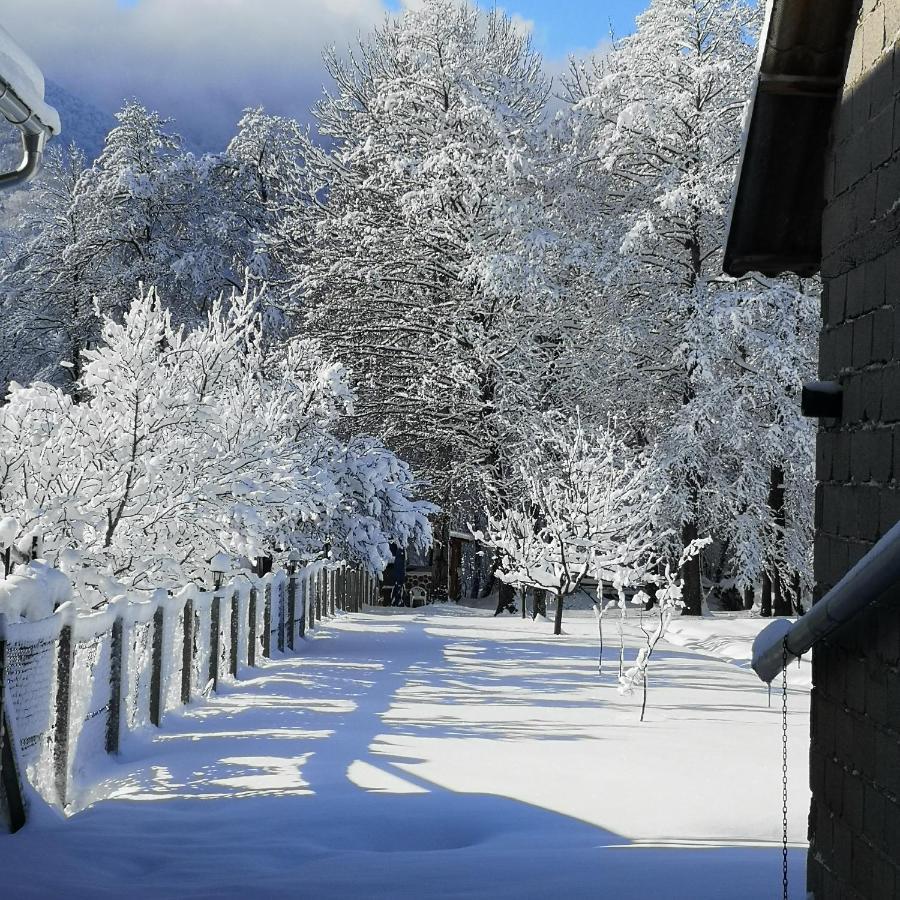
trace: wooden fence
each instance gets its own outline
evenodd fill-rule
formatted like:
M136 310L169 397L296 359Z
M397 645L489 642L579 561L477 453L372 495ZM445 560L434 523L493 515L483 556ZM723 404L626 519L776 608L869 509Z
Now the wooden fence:
M64 810L76 805L78 790L91 784L91 774L105 754L117 754L123 735L160 724L167 713L216 690L221 679L239 679L243 669L259 666L262 660L293 651L320 620L340 610L357 611L375 600L376 583L368 574L344 565L330 567L318 562L296 571L277 571L261 577L242 577L210 592L190 587L173 596L162 590L146 601L115 599L101 612L85 615L66 602L50 617L37 622L9 623L0 614L0 817L13 832L26 823L27 811L25 781L46 800Z

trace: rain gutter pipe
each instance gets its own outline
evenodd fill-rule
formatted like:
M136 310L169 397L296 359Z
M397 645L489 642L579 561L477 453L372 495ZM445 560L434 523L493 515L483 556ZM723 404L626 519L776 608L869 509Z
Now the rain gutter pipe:
M40 166L46 141L51 132L13 91L9 84L0 77L0 113L21 131L23 156L20 164L15 170L0 174L0 189L12 187L28 181L35 175Z
M761 631L754 642L752 667L763 682L770 683L783 668L785 649L788 662L803 655L816 643L841 627L887 592L900 584L900 522L898 522L850 569L838 583L805 614L789 626L785 620L776 620Z

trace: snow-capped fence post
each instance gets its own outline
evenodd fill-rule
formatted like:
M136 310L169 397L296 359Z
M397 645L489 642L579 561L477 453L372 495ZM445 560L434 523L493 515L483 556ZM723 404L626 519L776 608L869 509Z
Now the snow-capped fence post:
M316 575L316 619L320 622L322 618L323 580L323 571L319 570Z
M185 602L183 608L182 676L181 693L181 702L186 705L191 701L192 676L194 661L194 629L195 625L193 600L189 598Z
M208 677L212 685L212 690L216 691L218 686L219 670L220 638L220 619L221 609L220 604L221 598L218 594L214 594L211 600L210 613L209 670Z
M163 660L163 633L165 617L164 607L161 602L153 615L153 626L151 658L150 707L150 720L153 725L158 727L160 725L164 706L164 686L162 674Z
M230 630L231 639L230 644L230 674L236 679L238 675L239 659L239 615L240 601L238 592L234 591L231 596L231 607Z
M283 580L278 583L278 619L277 644L279 652L283 654L285 650L285 624L286 620L285 611L285 594Z
M295 565L293 562L288 562L287 568L288 576L287 590L288 598L288 648L293 651L295 647L296 617L296 589L294 573Z
M53 751L52 755L55 787L58 800L61 808L65 809L67 801L71 704L71 683L74 660L75 647L73 639L73 628L71 624L65 624L60 630L57 649L56 690L53 730Z
M258 594L257 589L254 587L250 589L248 604L248 667L256 667L257 619L257 600Z
M264 588L263 627L263 640L262 653L265 658L271 658L271 583L267 583Z
M6 639L5 616L0 613L0 794L4 798L10 831L15 833L25 825L26 813L14 751L14 737L9 726L9 717L7 716L4 699L6 656Z
M120 732L123 668L124 626L123 617L120 615L114 620L111 631L110 658L110 693L105 744L106 752L110 754L118 753L120 745Z
M223 553L218 553L213 558L210 565L213 573L214 593L211 600L210 619L210 635L209 680L212 684L212 690L217 691L220 672L221 634L221 602L223 597L218 593L223 587L225 573L231 563Z
M324 600L324 611L326 616L333 615L333 583L332 579L333 573L331 570L325 570L323 574L325 587Z
M298 589L300 596L299 631L299 636L305 640L307 614L306 609L308 602L305 587L305 579L301 568L298 575Z

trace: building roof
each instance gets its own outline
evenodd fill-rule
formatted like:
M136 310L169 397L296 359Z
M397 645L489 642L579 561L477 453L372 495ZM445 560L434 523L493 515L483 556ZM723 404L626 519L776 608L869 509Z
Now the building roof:
M769 0L761 39L756 85L745 116L744 139L723 266L727 274L740 277L753 269L771 275L786 271L808 276L818 271L821 260L821 219L824 206L825 159L834 107L842 91L856 0Z

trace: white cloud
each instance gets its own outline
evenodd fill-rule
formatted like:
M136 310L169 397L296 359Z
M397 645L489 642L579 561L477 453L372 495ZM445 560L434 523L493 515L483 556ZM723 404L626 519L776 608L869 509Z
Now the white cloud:
M176 120L178 131L204 148L224 146L243 107L263 104L270 112L305 118L326 80L321 63L321 49L327 45L345 46L383 20L386 8L382 0L140 0L129 6L114 0L19 0L4 5L3 26L31 53L47 75L68 90L112 113L127 98L134 97Z

